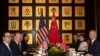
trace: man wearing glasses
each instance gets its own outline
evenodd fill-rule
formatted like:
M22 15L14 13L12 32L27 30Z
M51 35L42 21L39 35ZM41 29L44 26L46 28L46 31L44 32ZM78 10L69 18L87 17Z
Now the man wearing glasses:
M3 41L0 45L0 56L13 56L12 51L10 45L11 40L11 36L10 32L5 32L3 38L2 36Z

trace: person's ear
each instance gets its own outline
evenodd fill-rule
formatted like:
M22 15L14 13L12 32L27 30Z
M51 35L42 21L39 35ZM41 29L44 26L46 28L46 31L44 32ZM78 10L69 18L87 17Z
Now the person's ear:
M1 38L4 40L4 37Z

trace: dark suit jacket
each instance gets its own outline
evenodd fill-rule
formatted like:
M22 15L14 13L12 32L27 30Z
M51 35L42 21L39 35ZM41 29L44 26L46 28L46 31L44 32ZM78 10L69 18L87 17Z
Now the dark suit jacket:
M91 46L91 42L89 42L88 51L88 52L94 56L100 56L100 42L97 40L95 40L92 44Z
M76 52L77 51L80 44L80 43L79 39L76 43L74 40L71 47L74 48L75 48Z
M5 44L3 43L1 43L0 46L0 56L11 56L11 54L9 50Z
M21 42L22 46L22 51L27 51L28 47L27 43L24 41Z
M14 56L20 56L18 55L23 56L22 54L23 54L21 50L19 48L16 42L14 40L11 44L12 51Z

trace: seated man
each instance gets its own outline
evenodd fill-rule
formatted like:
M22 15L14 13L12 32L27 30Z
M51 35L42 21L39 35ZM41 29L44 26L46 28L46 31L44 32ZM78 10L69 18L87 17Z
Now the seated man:
M14 56L23 56L21 43L21 35L18 31L16 34L15 32L14 39L14 40L11 44L12 51Z
M0 56L13 56L12 50L10 44L11 40L11 36L10 32L5 32L3 37L3 41L0 45Z
M100 43L97 39L97 35L95 30L91 30L89 33L89 38L91 39L88 46L88 54L85 55L87 56L100 56Z
M78 34L74 34L73 37L73 42L71 48L75 48L76 52L77 51L80 44L79 38Z

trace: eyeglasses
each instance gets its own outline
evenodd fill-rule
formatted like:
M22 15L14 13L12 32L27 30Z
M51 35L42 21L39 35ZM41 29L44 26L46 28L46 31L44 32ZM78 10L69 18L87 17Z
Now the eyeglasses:
M3 36L6 37L12 37L10 36Z

